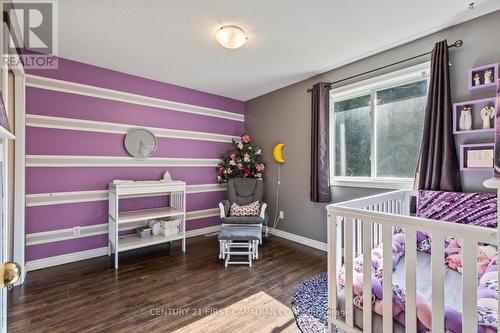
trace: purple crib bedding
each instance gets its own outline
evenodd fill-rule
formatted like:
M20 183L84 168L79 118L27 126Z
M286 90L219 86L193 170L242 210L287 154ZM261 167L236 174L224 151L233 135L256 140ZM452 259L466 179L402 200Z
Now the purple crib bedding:
M444 286L445 290L445 305L450 308L461 313L462 303L462 277L460 273L447 267L445 270L445 276L446 282ZM431 303L432 290L431 256L427 253L418 251L416 271L421 273L417 275L417 291L427 302ZM393 273L393 284L398 285L404 291L406 291L405 284L405 257L403 256L396 266ZM372 319L372 332L382 332L382 316L373 312ZM404 315L400 314L396 320L394 320L393 329L394 333L405 333L404 322ZM358 307L354 307L354 322L355 326L362 330L363 324L362 309ZM341 289L338 294L339 310L345 310L345 289ZM420 325L419 330L423 331L426 328ZM403 324L399 323L402 319Z
M497 224L497 202L496 195L485 193L466 193L433 191L419 191L417 201L417 216L432 219L464 224L469 224L478 226L496 228Z
M486 227L496 227L496 196L488 194L421 191L418 196L417 209L417 216L458 223L471 224ZM497 321L498 269L497 261L498 256L496 247L489 245L479 245L477 254L478 288L478 332L485 333L496 332ZM380 246L372 250L371 270L372 274L372 306L374 313L383 314L382 304L383 296L382 290L383 268L382 248ZM445 238L445 263L448 269L461 273L462 265L462 241L452 238ZM431 311L430 300L421 290L417 290L417 314L419 333L431 329ZM353 302L356 307L362 308L363 275L362 256L353 259ZM405 293L404 287L397 283L393 283L393 314L395 321L404 326ZM445 307L445 328L450 332L461 333L461 309L447 303ZM405 236L403 230L395 230L392 242L393 247L392 260L393 271L396 270L404 255L405 243ZM429 254L431 250L431 236L424 232L417 232L417 251ZM344 284L344 267L342 267L339 277L339 283L342 290ZM447 273L445 284L452 283Z

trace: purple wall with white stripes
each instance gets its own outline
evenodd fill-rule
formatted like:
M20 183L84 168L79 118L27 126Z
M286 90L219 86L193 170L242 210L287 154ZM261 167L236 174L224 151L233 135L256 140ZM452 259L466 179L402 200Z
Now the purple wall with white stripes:
M180 137L168 134L158 137L159 147L153 158L187 158L195 162L199 159L217 159L220 153L230 148L230 138L241 134L244 129L244 103L239 101L67 60L59 59L59 70L33 70L29 74L38 77L43 77L107 89L103 94L116 91L186 104L197 107L196 112L172 110L98 96L89 96L79 91L79 85L75 86L75 90L59 89L55 85L31 84L29 78L26 90L26 111L27 115L26 138L26 189L27 197L26 220L26 233L27 237L26 258L27 262L76 252L107 247L107 234L103 233L81 237L61 237L63 230L77 226L86 227L107 223L107 201L100 199L84 200L87 191L104 191L113 179L153 180L161 178L165 170L169 170L174 180L184 180L188 185L216 184L215 166L108 166L104 164L96 166L58 166L56 162L30 163L30 156L42 157L61 156L67 160L75 156L99 156L105 161L107 157L129 157L123 146L124 134L105 129L118 125L128 125L187 131ZM225 195L225 191L213 190L187 194L187 212L195 212L217 208L217 204ZM126 199L120 207L124 210L157 207L165 202L158 198ZM218 217L212 213L200 218L187 219L187 231L219 224ZM74 192L76 196L66 203L40 203L31 205L29 198L58 196L61 192ZM71 128L58 125L61 121L76 120ZM209 138L201 139L196 137L197 133L209 134ZM223 134L225 139L211 138L210 134ZM216 114L220 111L225 111L222 116ZM95 127L95 123L105 127ZM234 115L240 116L235 120Z

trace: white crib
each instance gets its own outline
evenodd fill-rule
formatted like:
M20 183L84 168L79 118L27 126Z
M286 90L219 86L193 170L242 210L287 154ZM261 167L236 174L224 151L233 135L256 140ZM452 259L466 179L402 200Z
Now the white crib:
M383 287L383 295L392 295L392 227L403 227L406 236L405 265L406 303L405 332L414 333L417 327L416 302L416 230L428 232L432 235L431 267L432 271L432 333L444 333L444 274L445 270L444 255L444 244L445 236L463 239L463 264L462 325L464 333L477 332L477 303L470 300L477 300L477 282L476 249L478 243L500 244L499 232L494 229L446 222L410 216L410 200L417 192L402 190L392 192L335 204L327 206L328 224L328 301L329 333L333 325L346 332L362 332L353 325L353 257L363 254L363 267L371 267L371 248L383 242L383 268L384 272ZM367 333L372 332L371 285L371 270L363 269L363 332ZM338 316L338 290L337 278L341 265L345 265L345 320ZM393 332L392 297L383 297L383 333ZM500 297L498 297L498 309L500 309Z

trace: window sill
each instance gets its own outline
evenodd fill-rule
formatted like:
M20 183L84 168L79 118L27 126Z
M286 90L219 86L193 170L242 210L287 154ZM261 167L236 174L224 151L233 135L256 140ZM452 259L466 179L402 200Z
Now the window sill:
M347 187L371 188L380 189L391 189L395 190L402 189L412 190L414 185L414 180L412 179L356 179L341 179L337 178L337 179L332 180L332 186Z

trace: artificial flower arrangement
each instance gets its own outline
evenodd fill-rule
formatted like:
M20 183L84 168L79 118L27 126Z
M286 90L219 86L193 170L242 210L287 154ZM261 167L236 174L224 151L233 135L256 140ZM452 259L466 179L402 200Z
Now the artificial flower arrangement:
M261 148L252 146L251 140L248 134L244 133L241 137L232 139L235 149L228 151L220 156L221 161L217 167L217 179L218 183L227 183L228 179L237 177L248 178L256 178L261 179L263 176L263 172L265 169L265 165L262 160Z

